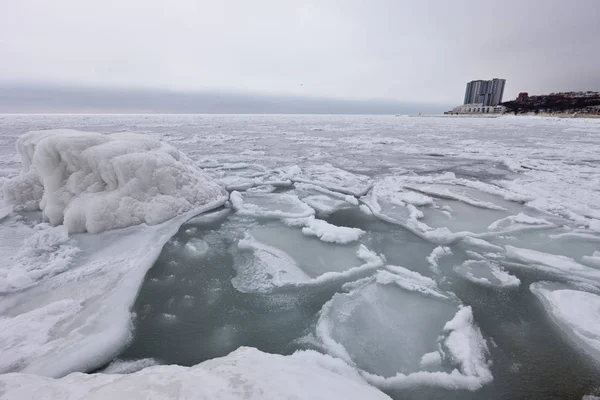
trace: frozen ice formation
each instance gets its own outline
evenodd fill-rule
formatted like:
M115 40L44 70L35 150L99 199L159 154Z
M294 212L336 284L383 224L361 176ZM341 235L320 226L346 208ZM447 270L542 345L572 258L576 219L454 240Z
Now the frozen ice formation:
M335 398L353 400L376 399L390 399L387 395L371 386L353 369L338 359L312 351L297 352L290 356L267 354L253 348L242 347L227 356L206 361L192 367L176 366L151 366L130 374L108 373L88 375L76 372L60 379L55 379L25 374L12 374L0 375L0 390L4 398L21 399L38 397L42 392L44 399L61 400L67 398L74 400L91 398L164 399L200 398L205 399L284 399L329 400Z
M475 390L492 380L487 345L479 330L474 324L471 308L459 306L452 297L440 291L434 281L401 267L387 266L385 270L377 272L374 278L368 278L348 286L350 292L337 294L322 308L316 330L317 336L329 353L338 357L359 369L368 382L383 389L402 389L420 386L438 386L446 388Z
M547 253L529 249L506 245L506 256L510 259L517 261L525 268L533 268L551 275L565 278L571 280L583 281L598 285L600 282L600 270L581 264L569 257Z
M578 290L574 290L563 285L550 282L538 282L530 285L530 290L541 302L551 319L568 338L598 363L600 363L600 295Z
M454 271L468 280L478 285L493 287L518 287L520 284L520 280L506 271L496 263L486 260L468 260L454 267Z
M382 259L363 245L336 246L305 236L297 230L282 226L254 227L238 244L239 252L235 265L237 274L232 280L233 285L242 292L269 292L285 286L315 285L334 280L343 282L361 277L384 265Z
M18 139L16 145L23 164L23 170L20 175L4 183L2 188L4 199L18 209L29 210L41 209L46 219L53 225L65 224L69 232L87 232L94 233L145 223L154 225L223 197L226 193L223 188L195 166L192 162L173 147L146 136L128 133L103 134L70 130L31 131Z
M242 215L257 217L280 218L300 218L310 216L314 214L314 210L305 203L299 200L296 195L287 193L242 193L235 191L230 194L230 200L235 210Z
M7 294L0 305L0 373L17 371L55 377L59 377L75 371L88 371L101 366L119 353L131 337L131 315L130 311L144 277L160 253L164 244L175 234L183 222L196 214L221 205L226 199L221 199L160 224L149 226L143 224L93 235L85 234L73 235L67 246L75 246L78 250L69 261L69 268L65 271L62 262L55 262L55 267L61 272L44 270L40 276L34 268L27 276L32 282L31 288ZM34 260L60 260L66 248L59 246L36 249L40 253ZM31 254L23 251L15 263L31 262ZM48 231L59 228L46 227ZM8 230L2 229L0 233L5 234Z
M312 165L302 168L297 167L289 170L290 178L296 182L303 182L319 186L334 191L358 197L365 195L371 187L371 180L368 176L352 173L336 167L330 164L325 164L321 165Z

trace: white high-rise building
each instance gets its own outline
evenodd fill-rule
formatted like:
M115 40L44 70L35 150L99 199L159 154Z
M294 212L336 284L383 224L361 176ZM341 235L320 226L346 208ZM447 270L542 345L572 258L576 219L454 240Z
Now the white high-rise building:
M485 106L495 106L501 104L506 80L495 78L491 80L475 80L467 83L464 100L464 104L482 104Z

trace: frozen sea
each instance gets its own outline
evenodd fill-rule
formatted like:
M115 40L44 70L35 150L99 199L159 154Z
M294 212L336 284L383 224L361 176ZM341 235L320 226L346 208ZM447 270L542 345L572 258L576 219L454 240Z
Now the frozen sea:
M105 133L137 133L172 145L229 192L229 199L152 226L139 225L102 233L66 233L44 223L40 212L16 210L0 203L0 330L0 373L30 373L57 378L76 371L109 374L150 372L154 365L192 366L223 357L243 346L288 357L300 350L313 350L342 360L361 381L396 399L580 399L585 395L600 395L600 120L523 117L461 118L385 116L273 115L0 115L0 186L19 173L23 165L14 145L20 136L30 131L60 129ZM19 374L0 375L0 393L9 398L30 383ZM119 267L140 261L134 272ZM54 383L33 381L42 391Z

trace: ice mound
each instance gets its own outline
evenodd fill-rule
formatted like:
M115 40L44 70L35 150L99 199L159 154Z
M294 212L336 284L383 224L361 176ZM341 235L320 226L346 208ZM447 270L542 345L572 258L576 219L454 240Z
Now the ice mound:
M165 399L199 398L206 399L284 399L329 400L334 398L347 399L390 399L387 395L368 385L357 372L340 360L312 351L297 352L290 356L262 353L258 349L242 347L227 356L207 361L192 367L176 366L152 366L128 375L114 374L92 374L74 373L60 379L54 379L24 374L9 374L0 376L0 390L3 397L17 399L34 398L43 393L44 399L86 399L90 398Z
M347 281L370 273L383 265L381 258L362 245L350 245L342 246L329 244L304 235L296 229L288 228L284 226L265 226L252 229L238 244L239 252L236 258L235 267L237 274L232 280L233 285L242 292L270 292L275 289L287 286L315 285L334 280Z
M563 285L549 282L538 282L530 285L530 290L542 303L549 316L565 335L578 347L582 349L598 363L600 363L600 295L592 293L571 289Z
M283 218L300 218L310 216L314 214L314 210L299 199L296 195L287 193L242 193L235 191L230 194L230 197L233 207L239 214L256 217Z
M446 388L476 390L493 379L489 368L487 344L474 324L471 307L459 307L453 297L439 290L434 281L401 267L388 266L385 271L380 271L373 277L348 285L349 293L337 293L321 310L316 330L317 336L330 354L341 358L358 369L369 382L383 389L402 389L423 386L438 386Z
M520 280L506 271L496 263L485 260L468 260L454 267L454 271L468 280L478 285L493 287L518 287L520 284Z
M330 164L325 164L321 165L313 165L301 168L298 167L290 169L289 174L290 178L295 182L301 182L316 185L334 191L358 197L365 195L371 187L371 179L367 176L359 174L355 174L336 167Z
M67 130L31 131L18 139L16 145L23 164L23 173L4 184L2 189L4 199L19 209L28 210L41 209L46 219L53 225L65 224L69 232L86 232L94 233L145 223L155 225L224 196L225 190L173 147L143 135L124 133L105 134Z

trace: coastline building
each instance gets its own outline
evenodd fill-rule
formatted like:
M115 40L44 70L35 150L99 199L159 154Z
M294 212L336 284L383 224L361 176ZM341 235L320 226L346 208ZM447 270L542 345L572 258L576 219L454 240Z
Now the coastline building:
M463 114L502 114L506 111L506 107L501 105L503 95L506 81L505 79L495 78L491 80L474 80L467 83L465 92L463 105L457 106L453 110L443 113L448 115Z
M481 104L486 107L492 107L496 106L502 102L502 99L506 80L495 78L491 80L476 80L467 82L464 99L464 105L473 104Z

